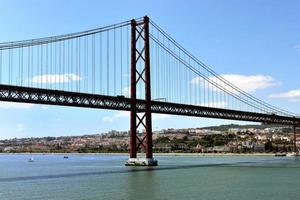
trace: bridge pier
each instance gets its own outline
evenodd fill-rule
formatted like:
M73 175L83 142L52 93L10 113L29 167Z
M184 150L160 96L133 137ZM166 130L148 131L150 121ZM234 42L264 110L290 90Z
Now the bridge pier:
M127 166L155 166L159 163L153 158L152 145L152 126L151 95L150 72L150 56L149 33L149 19L146 15L141 21L132 20L131 23L131 99L130 122L130 156L129 160L124 164ZM145 87L145 112L138 112L136 105L137 101L136 92L136 87L138 83L143 83ZM139 148L143 149L146 155L146 158L137 158L137 152ZM144 136L140 137L137 134L138 130L141 126L145 132ZM137 44L140 40L144 45L139 48ZM143 66L142 69L138 69L136 65Z

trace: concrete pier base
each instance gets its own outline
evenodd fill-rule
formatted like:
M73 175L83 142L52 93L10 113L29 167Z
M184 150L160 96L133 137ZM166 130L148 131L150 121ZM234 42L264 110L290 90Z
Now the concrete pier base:
M158 161L152 158L130 158L125 162L125 166L156 166L158 165Z

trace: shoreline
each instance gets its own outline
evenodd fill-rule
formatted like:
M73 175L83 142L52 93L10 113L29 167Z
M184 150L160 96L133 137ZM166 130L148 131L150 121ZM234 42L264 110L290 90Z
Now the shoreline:
M275 153L153 153L154 157L159 156L200 156L198 157L205 156L275 156ZM36 155L79 155L83 156L87 155L104 156L129 156L129 153L0 153L0 157L2 155L31 155L29 154ZM138 156L142 157L145 155L142 153L138 153Z

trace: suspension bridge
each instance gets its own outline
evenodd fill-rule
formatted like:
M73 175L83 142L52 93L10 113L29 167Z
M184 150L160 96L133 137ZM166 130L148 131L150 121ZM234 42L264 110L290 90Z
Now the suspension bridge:
M140 164L147 165L157 165L157 161L153 159L152 146L152 123L151 114L156 113L248 121L294 126L294 149L296 149L296 127L300 127L300 118L295 114L269 104L244 91L227 80L199 60L178 43L152 20L145 16L145 17L86 31L50 37L19 41L0 43L0 101L68 106L130 111L130 158L127 164L132 165ZM142 160L136 157L139 150L143 150L147 158Z

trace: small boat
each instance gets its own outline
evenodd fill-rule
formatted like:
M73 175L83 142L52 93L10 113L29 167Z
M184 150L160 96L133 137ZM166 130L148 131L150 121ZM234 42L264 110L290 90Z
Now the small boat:
M32 156L30 157L32 158L28 159L28 162L34 162L34 160Z
M291 152L293 153L288 153L287 156L290 157L295 157L300 156L300 154L297 152Z
M275 157L284 157L288 155L285 153L277 152L275 155Z
M62 157L65 159L66 159L70 158L67 156Z

